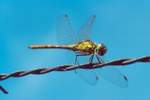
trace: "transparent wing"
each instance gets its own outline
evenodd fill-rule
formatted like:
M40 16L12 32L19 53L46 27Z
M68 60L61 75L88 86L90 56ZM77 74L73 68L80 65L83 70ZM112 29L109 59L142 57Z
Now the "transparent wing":
M128 86L128 80L126 76L122 74L119 70L113 67L109 67L105 68L106 67L102 68L99 70L99 72L100 76L104 78L104 79L109 81L115 85L122 87L124 87L124 88Z
M92 30L92 27L96 17L95 15L90 16L86 23L81 27L78 33L75 32L71 25L71 23L68 15L66 14L62 17L61 17L57 24L57 28L56 28L58 43L61 44L71 44L84 40L90 39Z
M95 85L98 81L99 78L98 77L94 71L93 70L83 69L79 69L75 70L75 73L83 80L90 85ZM87 63L87 59L89 62L89 56L80 56L80 58L82 57L85 59L81 59L80 60L79 62L77 58L77 62L75 64L79 65L80 63L84 64L82 63ZM91 66L90 64L89 66ZM79 58L79 57L78 56L78 58Z
M78 34L75 32L71 25L71 23L69 19L69 17L67 14L65 15L58 21L56 30L57 34L56 33L57 41L60 44L71 44L84 40L89 38L86 38L90 36L88 36L91 32L92 24L93 24L95 17L96 16L91 16L87 22L80 30ZM95 85L97 83L98 77L94 72L87 70L86 70L79 69L75 71L76 74L85 81L89 84L91 85Z
M91 15L93 16L90 16L86 23L83 25L77 34L79 35L78 41L86 40L90 40L92 31L92 27L96 17L96 15Z
M77 41L77 37L75 32L71 25L71 23L68 15L66 14L60 18L57 23L56 30L56 35L58 44L72 44L76 42Z
M80 78L90 85L96 85L96 84L98 81L98 76L97 76L95 72L94 74L94 72L90 70L78 69L74 72L80 77Z

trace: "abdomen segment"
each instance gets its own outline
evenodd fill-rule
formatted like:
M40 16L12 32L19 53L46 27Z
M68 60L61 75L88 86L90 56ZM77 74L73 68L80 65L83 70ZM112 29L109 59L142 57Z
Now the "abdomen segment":
M72 46L64 45L30 45L29 48L32 49L66 49L73 50L73 47Z

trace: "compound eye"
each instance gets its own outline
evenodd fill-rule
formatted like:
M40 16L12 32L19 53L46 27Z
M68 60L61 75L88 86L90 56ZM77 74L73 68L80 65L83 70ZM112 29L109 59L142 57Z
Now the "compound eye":
M100 47L98 54L99 52L99 55L103 56L107 51L106 47L102 47L101 49Z

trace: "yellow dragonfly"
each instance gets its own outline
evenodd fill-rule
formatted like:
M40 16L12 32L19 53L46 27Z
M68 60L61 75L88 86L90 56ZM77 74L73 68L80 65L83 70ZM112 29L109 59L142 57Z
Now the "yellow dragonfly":
M75 64L79 64L78 57L81 56L89 56L89 63L93 63L93 58L96 57L97 61L100 63L104 63L102 56L104 56L107 51L107 50L106 46L102 43L97 44L90 39L92 30L92 27L96 17L95 15L90 16L86 23L83 25L79 31L80 32L74 32L73 28L72 28L70 20L68 15L66 14L61 18L57 27L57 37L60 44L52 45L51 44L47 45L30 45L29 48L34 49L61 49L70 50L74 52L75 52L76 56L75 60ZM99 76L103 77L114 84L119 86L122 87L127 87L127 77L124 75L118 70L113 67L108 67L110 68L101 68L101 69L98 76L96 73L89 70L84 70L84 71L79 69L74 72L77 74L84 80L91 85L95 85L99 79Z

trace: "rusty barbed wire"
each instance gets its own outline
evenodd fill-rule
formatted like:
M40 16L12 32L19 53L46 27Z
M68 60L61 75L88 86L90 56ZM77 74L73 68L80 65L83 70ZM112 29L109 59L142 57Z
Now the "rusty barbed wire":
M39 75L48 73L56 71L69 71L77 69L93 69L100 68L108 66L122 66L132 64L138 62L150 62L150 56L146 56L142 57L133 59L129 58L128 58L116 60L111 61L103 63L92 63L77 65L65 65L53 67L43 68L36 69L28 71L20 71L8 74L0 74L0 81L5 80L11 77L16 78L17 78L29 75ZM0 85L0 90L3 91L6 95L8 92L1 86Z

